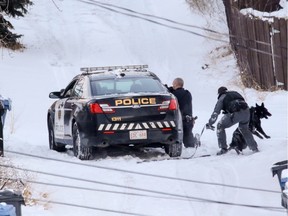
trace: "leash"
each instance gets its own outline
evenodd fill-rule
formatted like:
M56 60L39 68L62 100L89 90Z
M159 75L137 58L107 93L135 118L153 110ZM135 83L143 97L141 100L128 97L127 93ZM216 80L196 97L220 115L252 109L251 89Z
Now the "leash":
M185 159L192 159L195 155L199 146L201 145L200 142L201 137L206 127L206 125L204 125L204 126L199 136L199 134L196 134L194 135L197 136L198 135L199 137L197 139L198 143L199 142L196 146L196 148L194 152L190 157L186 157Z
M202 135L206 127L206 126L205 124L202 130L199 138L202 138L201 137ZM199 140L200 140L201 139L199 139Z

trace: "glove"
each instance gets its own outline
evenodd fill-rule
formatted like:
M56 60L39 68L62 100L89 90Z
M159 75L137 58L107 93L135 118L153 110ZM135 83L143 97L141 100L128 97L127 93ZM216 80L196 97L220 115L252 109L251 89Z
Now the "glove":
M218 116L219 115L215 112L214 111L210 118L208 122L208 123L211 127L216 121Z
M10 112L11 108L12 101L9 97L8 99L4 99L3 101L4 109L9 110Z
M185 116L186 122L189 122L193 119L192 116L187 115Z
M206 129L212 129L210 130L214 131L215 127L212 125L208 123L206 125Z
M169 87L167 84L164 84L164 85L171 94L174 90L172 86Z

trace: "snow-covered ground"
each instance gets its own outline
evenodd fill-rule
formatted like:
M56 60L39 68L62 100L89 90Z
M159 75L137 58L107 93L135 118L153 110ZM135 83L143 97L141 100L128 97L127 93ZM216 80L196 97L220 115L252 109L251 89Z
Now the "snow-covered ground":
M8 113L4 132L5 138L5 158L0 158L2 164L8 162L26 171L24 176L28 177L32 198L39 199L34 206L22 206L22 216L74 216L109 215L190 216L196 215L231 216L249 215L258 216L281 216L287 213L280 205L280 189L277 178L273 178L270 169L274 163L287 159L287 91L266 92L245 88L241 83L234 57L228 48L224 13L220 11L217 21L190 10L184 0L140 0L136 1L126 0L56 0L52 1L36 1L24 18L12 21L17 32L25 35L21 40L27 48L22 52L12 52L5 49L1 49L0 68L0 92L3 97L9 97L13 100L12 111ZM272 139L263 139L255 138L259 146L260 152L254 155L249 149L244 150L244 155L238 156L234 151L222 156L195 158L204 154L215 154L218 149L215 132L205 130L202 136L202 146L198 148L193 160L176 160L140 163L143 158L127 154L120 154L90 161L80 161L72 156L71 151L60 153L49 150L46 122L47 109L53 101L47 97L49 93L63 88L79 72L79 68L89 66L126 65L129 64L148 64L151 71L155 72L164 82L170 85L175 77L184 77L185 87L192 92L194 115L199 116L193 131L200 133L212 113L216 100L218 87L223 85L240 92L251 106L264 102L272 114L271 118L262 120L262 127ZM154 156L165 157L163 149L149 152ZM216 35L202 29L207 27L219 31L224 35ZM191 155L196 149L183 149L183 156ZM227 138L230 142L235 126L227 130ZM217 10L222 8L222 1L218 0L219 4Z

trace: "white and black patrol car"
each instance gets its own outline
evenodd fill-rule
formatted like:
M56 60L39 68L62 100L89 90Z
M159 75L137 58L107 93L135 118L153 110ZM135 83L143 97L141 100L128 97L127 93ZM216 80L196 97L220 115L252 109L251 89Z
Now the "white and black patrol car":
M50 149L58 151L64 151L66 145L72 145L75 156L82 160L86 160L91 158L94 147L105 147L115 145L158 147L163 147L166 153L173 157L180 156L182 151L182 140L183 136L182 119L178 105L177 99L170 93L155 74L147 70L148 65L130 65L128 66L115 66L101 67L81 68L82 73L73 78L66 88L49 94L50 98L57 99L48 110L47 120L49 136L49 143Z
M282 192L281 197L281 204L284 208L288 209L288 160L283 160L285 161L281 161L274 164L271 169L272 173L273 176L277 175L279 182L280 187Z

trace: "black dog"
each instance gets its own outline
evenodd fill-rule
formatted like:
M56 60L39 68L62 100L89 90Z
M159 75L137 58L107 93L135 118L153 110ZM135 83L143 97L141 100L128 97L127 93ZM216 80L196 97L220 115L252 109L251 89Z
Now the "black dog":
M264 105L264 103L261 104L261 106L256 103L256 107L251 107L250 110L250 117L249 128L252 133L262 139L263 139L263 135L267 139L271 137L267 135L263 130L261 126L261 119L264 118L269 119L267 118L273 115L267 110L267 109ZM248 146L243 137L243 136L238 128L233 132L233 134L232 141L228 150L235 149L238 154L244 149Z

